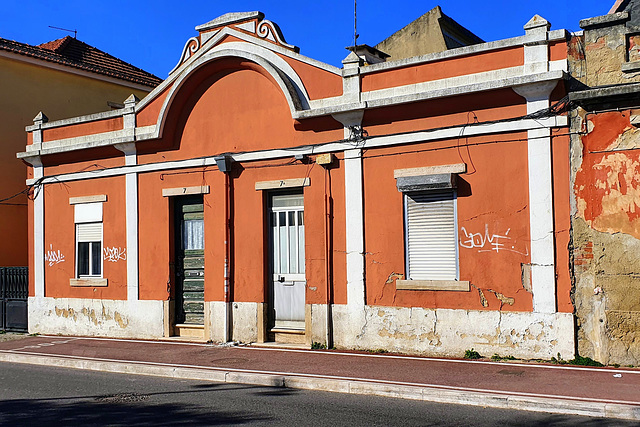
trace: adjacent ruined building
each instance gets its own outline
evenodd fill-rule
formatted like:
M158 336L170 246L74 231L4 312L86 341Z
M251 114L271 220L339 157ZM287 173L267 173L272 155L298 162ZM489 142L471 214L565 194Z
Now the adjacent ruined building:
M574 287L573 296L576 316L578 353L607 364L640 365L640 129L640 1L617 1L609 14L580 21L584 34L573 37L570 48L571 126L571 177L572 189L571 212L572 242L570 246Z

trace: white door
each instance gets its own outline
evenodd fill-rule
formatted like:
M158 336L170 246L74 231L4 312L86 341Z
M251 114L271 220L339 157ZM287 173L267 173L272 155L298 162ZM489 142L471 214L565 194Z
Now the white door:
M278 329L294 329L305 330L305 289L306 285L305 270L305 243L303 193L295 194L279 194L271 195L270 213L272 281L273 285L271 294L274 320L274 327Z

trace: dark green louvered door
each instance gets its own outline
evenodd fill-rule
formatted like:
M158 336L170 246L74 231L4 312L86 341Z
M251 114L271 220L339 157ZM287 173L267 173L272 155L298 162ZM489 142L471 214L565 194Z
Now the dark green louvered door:
M204 213L202 196L189 196L187 197L178 197L175 202L176 236L176 276L177 280L176 295L176 324L185 324L202 325L204 321Z

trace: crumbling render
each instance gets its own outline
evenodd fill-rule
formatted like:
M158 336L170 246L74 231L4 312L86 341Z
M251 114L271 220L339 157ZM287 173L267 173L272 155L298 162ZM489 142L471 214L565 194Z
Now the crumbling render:
M476 286L470 283L470 285L478 291L481 303L483 307L488 307L489 305L487 300L482 290Z
M505 303L512 306L515 302L515 299L511 297L506 297L504 294L488 289L488 292L492 292L500 302L500 311Z

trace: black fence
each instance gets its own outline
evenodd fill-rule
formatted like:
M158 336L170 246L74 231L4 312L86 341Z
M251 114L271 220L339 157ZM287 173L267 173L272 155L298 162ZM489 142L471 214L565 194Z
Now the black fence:
M0 331L5 331L26 332L28 327L27 319L28 283L28 267L0 267Z

